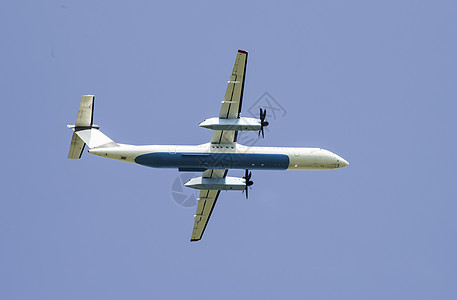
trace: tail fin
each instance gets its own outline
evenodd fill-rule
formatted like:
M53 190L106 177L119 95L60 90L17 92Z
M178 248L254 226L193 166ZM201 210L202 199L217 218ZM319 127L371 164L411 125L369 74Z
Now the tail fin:
M66 126L74 131L71 142L68 158L73 159L79 159L81 156L86 144L91 148L100 147L114 147L119 145L113 141L108 137L98 130L99 126L93 124L94 99L94 95L86 95L82 97L76 121L75 125Z

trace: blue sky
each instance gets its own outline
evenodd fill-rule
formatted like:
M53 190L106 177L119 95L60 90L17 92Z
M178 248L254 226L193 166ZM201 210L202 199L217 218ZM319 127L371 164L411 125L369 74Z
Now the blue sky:
M0 202L0 299L149 299L153 298L246 299L456 299L457 242L456 139L457 18L455 1L315 1L163 2L137 1L127 4L104 1L9 1L0 8L1 57L0 88L2 95L2 196ZM222 192L202 242L189 243L195 207L183 208L172 200L170 187L179 174L176 170L160 170L103 159L85 153L80 161L66 159L72 133L64 125L74 123L81 95L96 94L95 121L116 142L136 144L198 144L210 141L211 131L197 127L203 119L217 115L238 48L250 51L243 105L245 110L267 91L287 110L286 116L272 120L262 146L296 146L323 147L340 155L351 163L348 168L326 172L255 171L249 201L239 192ZM232 176L242 176L242 171L231 171Z

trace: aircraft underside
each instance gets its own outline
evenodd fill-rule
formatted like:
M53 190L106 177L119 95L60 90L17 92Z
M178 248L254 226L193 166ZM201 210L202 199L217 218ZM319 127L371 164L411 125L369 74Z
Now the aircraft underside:
M238 144L238 131L256 131L258 137L265 136L264 128L269 126L266 109L259 108L259 118L241 117L241 111L248 53L243 50L238 50L234 66L227 84L227 89L223 99L219 99L221 106L219 115L205 120L198 125L213 132L209 143L193 146L156 145L138 146L121 144L114 141L100 131L98 125L93 124L94 96L88 95L82 96L75 124L68 126L73 132L68 158L80 159L86 145L90 148L89 153L103 157L142 165L157 168L174 168L180 171L197 172L202 172L200 177L193 178L184 184L187 187L200 190L191 238L191 242L201 240L221 190L243 190L247 199L249 188L253 183L251 170L328 170L346 167L349 163L339 156L327 150L318 148L278 147L251 147ZM244 177L230 177L226 174L231 169L245 169Z

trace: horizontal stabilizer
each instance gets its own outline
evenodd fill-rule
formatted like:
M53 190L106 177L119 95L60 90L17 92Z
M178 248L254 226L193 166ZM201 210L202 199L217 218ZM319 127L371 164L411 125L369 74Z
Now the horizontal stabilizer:
M83 96L82 96L78 113L75 125L77 127L82 126L91 126L93 123L94 101L95 96L91 95L85 95Z
M73 125L67 125L67 127L73 130L73 134L69 151L68 158L73 159L79 159L81 156L86 144L91 148L102 147L113 147L120 146L98 130L99 126L93 124L94 102L95 96L91 95L82 96L75 124Z
M82 96L77 116L75 125L69 126L68 127L74 130L78 127L81 128L89 128L92 126L93 122L94 98L96 96L90 95ZM80 158L85 147L84 141L74 132L72 137L69 151L68 158L73 159L78 159Z
M68 158L73 159L80 159L80 158L85 147L85 144L83 140L74 132L73 133L73 134L71 142L70 149L68 154Z

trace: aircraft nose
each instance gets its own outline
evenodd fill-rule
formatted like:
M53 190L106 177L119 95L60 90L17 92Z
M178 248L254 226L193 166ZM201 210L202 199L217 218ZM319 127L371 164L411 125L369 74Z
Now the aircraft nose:
M339 168L342 168L348 166L349 164L346 160L338 156L337 159L337 160L339 164Z

